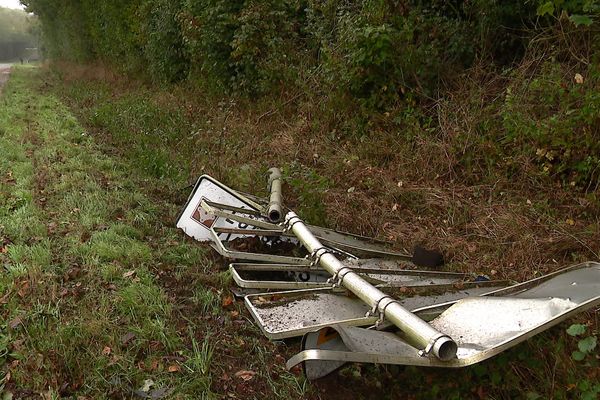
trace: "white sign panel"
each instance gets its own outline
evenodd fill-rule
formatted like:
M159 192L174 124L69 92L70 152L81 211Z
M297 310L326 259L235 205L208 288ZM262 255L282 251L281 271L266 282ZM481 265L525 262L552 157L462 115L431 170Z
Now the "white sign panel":
M220 217L207 213L201 206L201 202L204 200L244 209L259 211L255 206L251 204L237 193L208 175L204 175L199 178L189 199L177 221L177 227L182 229L186 234L201 242L213 241L210 231L211 227L247 229L254 228L243 223ZM222 240L228 241L244 235L239 235L222 233L219 235Z

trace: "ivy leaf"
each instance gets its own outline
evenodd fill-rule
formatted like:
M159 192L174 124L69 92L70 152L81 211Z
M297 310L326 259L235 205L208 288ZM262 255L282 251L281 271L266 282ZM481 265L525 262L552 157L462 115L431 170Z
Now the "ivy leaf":
M581 398L581 400L596 400L597 398L598 392L596 391L590 391L582 393Z
M586 326L582 324L572 324L566 331L567 334L571 336L577 336L583 334L586 330Z
M540 16L543 16L548 14L551 15L554 13L554 3L551 1L547 1L546 3L540 4L540 5L537 10L537 14Z
M595 349L597 344L597 338L594 336L589 336L579 341L578 346L579 350L584 353L589 353Z
M582 26L580 25L588 26L592 24L593 22L592 18L588 15L582 15L574 14L570 16L569 15L569 20L577 27Z
M573 360L577 361L581 361L585 358L586 354L579 351L574 351L573 350L572 355Z

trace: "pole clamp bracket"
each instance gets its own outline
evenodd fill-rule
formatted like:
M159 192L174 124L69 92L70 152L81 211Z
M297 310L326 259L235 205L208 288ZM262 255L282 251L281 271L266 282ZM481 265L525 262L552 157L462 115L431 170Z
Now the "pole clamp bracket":
M326 282L332 284L332 288L342 287L344 277L349 273L353 272L351 268L345 266L341 268L331 277Z
M313 250L308 256L308 257L311 261L311 267L314 267L318 265L322 256L326 254L332 254L336 253L335 251L329 248L325 247L320 247L318 248Z
M439 335L433 336L425 348L426 349L419 350L418 353L419 356L424 357L429 356L436 342L441 338L445 337L450 338L448 335L441 333Z
M303 223L302 219L301 219L296 215L293 216L285 221L284 223L285 227L284 228L284 232L288 232L292 230L293 226L297 223Z
M385 320L385 312L387 308L390 304L395 303L400 304L400 302L392 297L388 295L381 297L365 315L365 317L369 317L377 315L379 317L375 323L375 328L378 328ZM382 304L385 300L385 302L382 306Z

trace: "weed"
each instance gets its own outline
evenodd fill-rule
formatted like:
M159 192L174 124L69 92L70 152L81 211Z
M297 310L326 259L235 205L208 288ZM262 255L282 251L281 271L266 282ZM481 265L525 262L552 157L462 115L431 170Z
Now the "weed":
M100 154L74 118L53 96L32 93L36 80L26 82L25 74L35 77L31 70L14 72L11 84L12 89L3 93L12 97L11 106L0 109L1 127L12 126L1 139L6 142L8 151L0 156L2 171L11 171L11 175L0 177L1 190L10 194L7 201L0 202L0 258L8 273L0 276L0 289L10 308L5 318L15 326L7 331L6 322L0 328L2 373L10 372L10 381L4 382L4 389L13 392L15 385L25 386L48 397L64 397L68 392L94 397L105 396L108 392L120 398L138 387L147 374L137 369L141 363L152 368L153 360L185 350L182 339L174 328L172 306L146 267L151 260L160 258L169 248L165 241L157 243L159 250L148 245L145 234L160 226L157 215L158 209L143 191L130 190L142 186L128 165ZM210 394L211 381L208 374L200 379L191 374L184 376L165 375L155 378L174 387L180 386L183 396L197 395L196 388ZM169 260L191 265L194 261L181 251L175 251ZM37 145L31 148L22 139L23 129L28 129L27 140ZM167 227L165 236L174 240L174 229ZM31 110L27 115L20 111L26 107ZM19 335L18 341L9 332Z
M190 333L192 344L192 354L185 364L191 374L197 374L206 375L209 373L211 361L213 356L213 349L208 339L211 334L205 334L205 339L200 346L194 337Z
M38 168L23 167L18 174L49 167L45 175L20 177L25 202L9 210L0 199L0 225L9 224L24 206L45 232L33 241L30 232L19 234L16 224L0 233L18 245L32 246L50 237L52 260L39 291L23 299L13 293L9 308L26 311L41 298L59 297L60 321L48 316L43 325L32 321L24 348L23 372L13 372L13 379L41 391L56 381L72 381L69 390L76 395L126 397L147 378L176 387L179 397L224 396L240 387L256 389L256 397L311 397L323 389L323 397L343 396L345 384L384 398L411 392L421 398L518 397L526 395L561 398L577 392L565 385L586 386L586 365L571 359L571 348L554 329L483 365L454 372L449 380L447 371L358 366L348 368L348 379L337 374L324 383L309 383L273 364L273 353L289 354L294 348L261 340L259 330L224 313L220 302L230 279L204 248L188 240L171 226L188 193L184 187L201 173L217 174L233 187L264 193L263 173L265 165L284 165L287 183L284 187L285 203L312 222L397 241L397 246L408 248L422 240L444 251L456 269L522 280L550 271L574 259L589 259L598 249L597 198L580 186L555 186L561 175L543 173L542 159L536 159L537 144L517 134L509 138L510 129L528 128L544 110L519 99L537 99L522 83L531 81L526 72L481 74L476 69L444 100L427 110L406 96L404 104L366 121L344 101L307 96L246 101L226 99L227 109L189 87L147 88L111 75L109 88L97 75L99 68L71 68L62 74L66 83L44 73L16 73L5 96L10 96L9 112L0 109L0 120L11 126L3 137L15 148L16 162L28 163L30 150ZM187 328L212 334L196 338L200 354L205 340L214 354L208 364L210 379L189 373L165 373L160 360L194 356ZM57 122L69 112L52 94L60 94L90 130L81 136L81 127ZM28 125L20 120L30 102L31 132L44 140L35 147L18 136ZM41 101L23 77L43 77L48 84ZM243 383L230 375L241 368L259 371L249 383ZM0 191L13 193L13 185L0 176ZM559 89L540 80L535 93ZM0 278L0 289L13 288L12 276ZM506 87L513 87L514 100L506 100ZM159 160L154 171L151 163L153 153ZM111 355L102 355L103 347L111 348ZM52 363L58 353L64 362ZM8 121L6 114L22 116ZM44 194L36 185L43 180ZM27 89L29 98L17 94ZM242 337L246 343L231 342Z
M197 304L200 308L202 315L217 315L221 312L220 303L220 298L211 290L202 286L199 286L194 289L193 294L191 298L193 302Z
M323 202L323 196L332 183L326 177L322 176L314 170L292 161L290 164L282 168L285 179L295 193L298 200L297 211L309 222L316 225L326 225L326 211Z
M596 349L597 343L597 337L590 335L584 337L579 340L577 345L578 349L572 353L572 358L576 361L582 361L592 354L593 350ZM587 328L584 324L572 324L566 331L570 336L577 337L581 337L585 335Z

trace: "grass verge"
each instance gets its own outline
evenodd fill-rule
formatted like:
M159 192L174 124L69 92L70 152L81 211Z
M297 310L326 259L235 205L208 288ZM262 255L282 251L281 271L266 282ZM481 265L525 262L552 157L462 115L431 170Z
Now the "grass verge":
M260 194L266 166L283 165L287 177L286 202L314 222L396 241L400 248L420 242L443 249L450 261L448 268L483 273L502 278L527 279L575 261L598 258L597 205L585 197L569 198L569 192L539 183L506 178L505 170L471 171L468 179L461 178L452 143L450 137L411 133L411 138L381 130L381 141L339 136L318 123L305 108L282 105L269 114L264 103L252 105L203 98L181 86L158 91L112 75L97 76L95 69L63 68L58 75L46 70L18 70L5 92L0 126L7 150L6 205L2 204L3 263L9 273L1 281L5 325L2 330L7 389L19 394L44 393L48 396L127 397L152 382L151 390L167 390L171 397L308 398L571 398L593 393L598 376L596 353L579 362L570 357L579 343L561 326L485 363L457 371L352 364L324 380L311 384L283 370L283 358L297 348L297 344L269 343L262 338L239 305L225 301L229 282L217 259L173 229L173 219L188 195L186 187L199 173L208 173L237 188ZM598 330L597 314L589 313L578 318L593 335ZM448 160L434 158L447 153Z
M302 398L306 389L301 378L285 372L281 362L265 361L268 356L285 351L284 347L263 340L247 320L241 317L235 304L223 310L222 299L228 295L221 282L226 279L204 249L185 239L173 227L171 217L181 205L153 193L170 189L160 188L164 181L154 182L130 160L104 154L67 108L52 94L44 92L39 70L18 68L13 73L0 102L0 171L0 264L3 268L0 278L0 364L2 368L1 392L20 398L225 398L263 398L275 396ZM234 374L241 369L257 372L246 382Z

